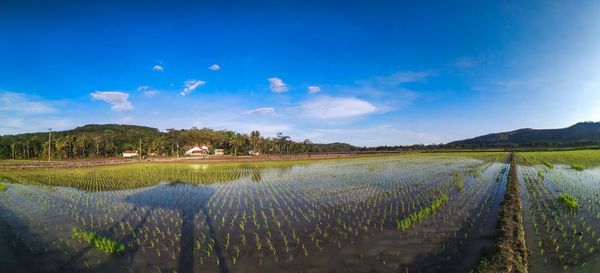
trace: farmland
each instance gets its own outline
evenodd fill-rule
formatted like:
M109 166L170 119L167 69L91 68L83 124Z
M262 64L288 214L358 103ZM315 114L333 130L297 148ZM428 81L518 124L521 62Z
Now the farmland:
M453 154L414 154L317 161L214 164L132 164L91 168L49 169L3 169L0 176L6 187L0 199L3 238L26 270L46 272L60 271L171 272L436 272L443 268L449 272L467 272L478 264L484 252L493 247L496 234L495 227L505 187L508 167L508 153L457 153Z
M526 197L524 201L525 213L524 211L527 245L531 253L529 259L531 272L597 272L599 267L600 241L599 208L600 182L600 172L597 168L600 153L594 149L589 151L539 152L523 153L519 154L518 161L521 166L519 176L524 193Z
M248 162L188 162L138 163L92 167L46 168L24 168L9 163L0 169L0 226L2 245L0 252L13 272L280 272L504 272L510 267L520 272L595 272L600 265L600 200L600 173L596 151L562 151L557 152L491 152L420 153L319 160Z

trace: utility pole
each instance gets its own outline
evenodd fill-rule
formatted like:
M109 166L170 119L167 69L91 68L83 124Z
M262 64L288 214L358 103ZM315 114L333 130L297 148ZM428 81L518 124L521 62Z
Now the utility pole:
M179 144L176 144L177 148L177 157L179 157Z
M48 161L51 161L51 132L52 128L48 128L49 134L48 149Z

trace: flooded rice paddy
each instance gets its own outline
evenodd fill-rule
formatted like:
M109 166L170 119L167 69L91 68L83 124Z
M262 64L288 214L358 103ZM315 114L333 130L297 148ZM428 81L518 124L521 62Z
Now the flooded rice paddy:
M279 164L235 165L184 164L138 167L50 171L43 174L18 170L0 177L7 187L0 194L0 265L12 272L470 272L495 243L497 219L506 184L508 166L505 153L493 160L447 155L408 155ZM576 182L598 173L576 173L574 177L558 168L546 172L546 183L532 181L540 176L531 168L521 168L529 202L527 213L533 216L539 228L530 228L540 235L545 254L533 254L534 264L562 265L586 260L598 252L597 235L590 232L599 228L597 220L597 189L594 185L580 186ZM535 199L540 194L552 193L558 189L576 194L581 197L579 214L574 216L550 199ZM124 251L108 254L73 233L74 228L91 233L124 246ZM547 230L543 219L554 222L552 214L536 209L538 205L556 208L558 220L563 221L562 230ZM553 251L552 238L558 238L561 249Z
M567 165L540 164L531 166L524 166L520 168L519 180L523 189L522 193L524 197L524 212L527 246L530 251L529 262L529 272L534 273L573 272L600 272L600 169L596 168L580 170ZM572 196L576 203L571 205L560 198L561 195Z

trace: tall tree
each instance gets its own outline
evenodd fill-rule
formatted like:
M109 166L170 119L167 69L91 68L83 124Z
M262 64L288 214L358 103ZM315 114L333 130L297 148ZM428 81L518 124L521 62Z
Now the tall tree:
M257 130L255 130L251 132L250 137L250 141L252 145L253 152L256 153L261 151L256 150L260 142L261 138L260 132Z

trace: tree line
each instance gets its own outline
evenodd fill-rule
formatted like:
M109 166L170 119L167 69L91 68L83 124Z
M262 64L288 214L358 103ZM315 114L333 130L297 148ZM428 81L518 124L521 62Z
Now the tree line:
M141 150L141 156L183 156L186 150L196 145L207 145L211 153L216 149L224 149L226 155L247 155L251 151L263 154L286 154L358 151L367 149L344 143L316 144L307 139L300 142L292 140L289 136L279 133L274 137L263 137L259 131L253 131L249 134L244 134L228 130L214 130L209 128L171 129L162 132L155 128L142 126L110 124L106 125L87 125L71 130L52 132L42 132L0 136L0 157L7 159L47 159L49 155L53 159L100 158L120 156L125 150Z

